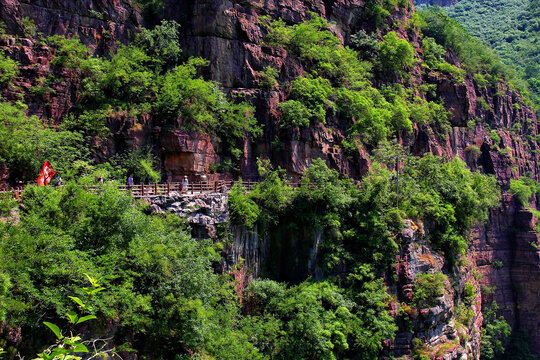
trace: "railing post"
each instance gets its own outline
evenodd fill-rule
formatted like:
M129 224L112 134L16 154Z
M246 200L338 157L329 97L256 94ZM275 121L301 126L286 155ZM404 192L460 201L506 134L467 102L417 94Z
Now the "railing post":
M145 194L145 189L144 184L145 183L141 184L141 195L144 196Z
M171 195L170 194L170 184L171 183L167 182L167 196Z
M191 185L191 194L195 193L194 192L194 183L190 184L187 186Z

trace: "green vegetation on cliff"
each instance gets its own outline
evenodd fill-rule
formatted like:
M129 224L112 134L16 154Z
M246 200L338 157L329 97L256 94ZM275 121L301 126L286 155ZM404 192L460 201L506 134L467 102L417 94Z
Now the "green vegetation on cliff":
M0 160L8 165L11 178L33 179L45 159L51 160L68 183L60 188L28 186L19 202L1 197L0 201L0 329L22 329L22 342L0 337L0 347L7 347L11 359L17 350L29 357L54 340L41 322L53 321L66 330L71 327L64 314L76 308L67 295L80 295L99 319L83 331L111 335L115 344L137 352L141 358L170 359L329 359L348 358L375 359L383 356L383 341L395 337L400 319L391 317L390 305L399 303L386 288L395 285L395 266L405 224L423 225L426 244L446 258L442 272L419 274L401 313L437 305L469 245L472 226L487 219L488 210L498 204L500 194L494 177L470 171L461 159L447 159L429 154L413 156L387 140L407 136L417 129L442 142L451 130L450 115L433 84L417 85L421 78L431 75L457 85L472 77L477 85L497 87L504 79L519 87L519 78L458 24L440 12L427 11L408 22L389 25L397 5L404 9L410 3L399 0L369 1L367 10L377 28L369 34L363 29L351 35L350 46L343 46L333 24L314 14L296 26L264 17L267 28L266 45L284 48L306 71L288 83L278 83L280 71L265 65L258 92L284 88L285 100L278 105L281 115L275 127L281 134L310 126L344 126L345 137L335 145L344 157L364 150L370 166L357 182L331 169L323 159L313 159L300 179L301 186L293 189L284 171L261 159L258 164L261 181L249 193L239 182L230 190L229 207L232 223L258 232L259 238L268 241L270 263L264 264L259 278L246 286L234 277L246 269L240 260L229 273L220 273L228 239L194 240L185 221L173 215L152 214L147 205L118 190L114 181L101 184L98 179L123 178L132 173L138 182L148 176L156 182L158 161L150 149L138 149L95 161L99 146L111 137L108 121L130 119L138 130L149 116L154 126L209 134L233 168L244 139L262 133L255 120L255 108L246 100L227 96L217 83L204 80L199 74L208 61L183 55L178 38L179 24L167 21L140 33L132 43L121 45L107 57L94 56L78 39L55 36L39 40L53 48L52 74L31 91L31 96L45 98L68 70L80 80L81 100L57 125L25 114L24 104L0 102ZM509 326L500 318L492 317L485 325L483 348L488 359L503 355ZM469 324L476 292L474 283L468 282L455 294L457 320ZM511 183L511 191L525 206L538 186L525 178ZM0 84L9 85L17 74L17 63L0 54ZM86 273L107 288L94 297L85 297ZM151 18L163 9L161 0L142 0L138 3ZM420 37L416 46L405 37L406 30ZM414 353L424 356L421 340L416 339ZM86 192L87 184L97 185L98 191ZM496 129L490 138L501 142Z
M282 127L303 126L318 123L326 123L328 118L336 118L343 122L351 124L349 131L350 136L360 135L365 144L374 146L380 141L392 137L401 132L411 132L413 120L422 126L438 123L441 129L448 129L448 116L445 110L435 113L430 110L438 106L437 102L423 100L410 91L405 89L394 77L407 83L410 78L409 71L414 65L414 50L412 45L392 31L386 34L380 43L364 32L360 32L353 36L351 43L352 48L340 45L339 40L332 30L332 25L315 14L311 14L312 19L293 26L288 26L282 21L267 21L268 33L265 40L267 44L287 48L302 61L310 71L308 75L295 79L291 84L288 100L279 104L282 114ZM384 89L380 90L374 87L371 80L374 71L382 78L395 79ZM436 65L443 67L444 62L438 58ZM448 69L459 73L459 69ZM366 57L371 61L362 61Z
M36 353L45 344L54 341L41 321L55 322L62 328L68 328L68 322L61 318L62 314L75 309L68 296L75 295L82 298L99 320L85 331L97 332L100 327L112 326L115 344L127 343L143 356L166 359L196 353L218 359L269 359L309 358L315 354L321 359L333 359L337 356L361 351L368 358L375 358L382 346L381 340L392 336L395 326L385 309L389 299L381 280L370 275L353 288L342 288L329 282L306 282L289 288L284 284L266 280L253 282L245 292L243 311L231 277L214 273L212 266L220 261L219 245L189 237L184 221L174 215L144 215L145 205L136 202L127 194L116 189L113 184L104 184L97 193L88 193L75 183L69 183L63 188L29 187L25 190L16 217L9 217L0 224L0 277L2 284L0 299L3 328L22 328L24 340L16 349L24 354ZM80 288L86 283L86 274L98 280L106 289L90 299ZM8 342L8 351L15 351Z
M396 235L403 225L400 219L409 218L425 221L428 232L428 239L433 247L451 259L465 252L468 246L469 231L476 223L487 219L487 209L497 205L500 197L495 178L468 170L464 162L458 159L447 161L428 154L421 158L405 155L392 147L383 147L376 152L376 157L369 174L363 178L359 187L355 186L347 179L340 179L337 172L329 169L322 160L316 159L306 171L300 188L293 190L287 187L277 171L269 171L268 164L260 163L264 180L249 195L240 190L241 184L234 188L230 198L232 218L252 225L258 220L260 229L272 232L279 226L292 229L324 229L329 236L321 245L321 267L330 274L341 266L353 267L363 263L370 263L384 270L386 266L392 263L397 248ZM396 192L397 173L388 169L384 164L394 164L397 154L400 160L399 196ZM275 194L282 195L278 199Z
M537 103L540 95L540 0L462 0L456 4L442 10L468 29L473 35L486 43L498 54L505 63L517 69L520 75L528 82L529 90L533 93Z

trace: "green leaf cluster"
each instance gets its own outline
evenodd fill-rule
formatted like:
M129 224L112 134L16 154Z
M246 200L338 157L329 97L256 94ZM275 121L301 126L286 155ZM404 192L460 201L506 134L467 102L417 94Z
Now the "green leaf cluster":
M440 272L436 272L432 273L425 273L417 275L414 285L413 296L414 300L420 308L425 307L431 307L435 305L438 298L444 294L445 284L448 280L447 276Z
M6 87L11 84L13 79L18 75L19 71L18 67L19 63L6 56L0 51L0 84Z
M522 177L519 179L510 179L510 193L516 197L521 204L521 205L525 207L529 205L531 198L535 195L540 192L540 185L533 179L526 177Z
M3 120L0 124L0 161L4 161L10 170L10 176L14 179L36 179L45 160L51 161L57 169L63 171L70 167L75 160L88 160L89 152L85 145L84 137L81 133L74 131L56 131L52 128L47 126L35 116L27 117L24 113L26 106L20 103L12 104L3 101L0 105L0 116Z

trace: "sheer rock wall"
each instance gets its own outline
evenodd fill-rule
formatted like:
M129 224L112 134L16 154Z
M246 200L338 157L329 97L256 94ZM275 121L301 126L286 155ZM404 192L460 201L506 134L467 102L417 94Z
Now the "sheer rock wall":
M435 84L437 94L452 113L452 132L444 139L438 138L431 129L415 128L412 134L402 134L402 143L417 154L429 152L449 158L456 156L463 158L471 168L495 175L503 191L501 206L491 212L489 221L473 231L474 244L469 254L483 275L479 286L496 286L494 294L482 297L482 306L497 301L502 313L513 326L526 328L532 335L536 353L540 353L539 305L540 279L538 235L533 229L535 221L529 211L523 209L507 191L511 179L526 175L539 180L538 126L535 113L522 103L520 95L503 84L494 89L480 87L469 78L461 85L441 76L420 76L419 71L413 71L415 87L425 83ZM267 157L293 175L300 175L314 158L323 157L330 166L354 178L360 177L369 167L365 148L350 156L345 156L339 146L350 124L329 117L326 125L317 125L302 129L280 130L278 103L286 97L287 87L279 86L270 91L258 87L264 66L272 66L279 70L279 83L289 82L306 71L298 60L282 49L264 45L263 40L265 30L259 19L261 15L280 17L289 24L300 22L308 17L308 11L313 11L335 22L338 35L346 44L350 35L363 28L370 30L370 21L364 17L365 0L284 1L224 0L167 0L165 17L181 22L182 42L187 52L209 59L210 64L202 73L207 78L220 82L227 92L245 94L255 104L257 120L264 128L264 136L255 142L245 141L240 173L245 177L256 175L256 156ZM49 75L52 55L47 46L24 37L20 21L26 17L33 19L39 32L46 34L78 35L83 42L100 54L116 48L116 41L126 42L144 21L132 3L126 0L47 0L34 1L0 0L0 17L7 26L8 34L19 34L19 39L9 36L0 40L0 48L22 65L20 76L14 81L22 90L29 113L59 121L79 100L79 81L76 73L65 72L52 93L41 99L29 90L39 85L39 79ZM212 163L220 162L215 150L219 146L203 135L178 131L165 131L157 127L153 119L111 118L109 124L115 136L102 156L125 148L150 145L162 152L163 172L172 178L187 174L194 175L208 172ZM240 256L256 268L266 259L264 240L238 227L229 261L236 262ZM417 35L401 27L395 30L411 41L416 49L420 46ZM8 89L0 89L5 100L16 101L19 94ZM407 20L411 10L400 12L396 9L392 16L396 20ZM475 322L470 329L477 332L481 317L479 305L475 309ZM411 339L391 345L409 351ZM491 135L495 129L502 142L497 144ZM400 256L417 256L405 248ZM447 61L459 66L459 62L450 54ZM464 349L465 353L477 358L475 350ZM136 123L143 125L135 130L132 125ZM279 133L280 144L273 143ZM477 346L478 334L471 342ZM443 332L449 341L451 332Z

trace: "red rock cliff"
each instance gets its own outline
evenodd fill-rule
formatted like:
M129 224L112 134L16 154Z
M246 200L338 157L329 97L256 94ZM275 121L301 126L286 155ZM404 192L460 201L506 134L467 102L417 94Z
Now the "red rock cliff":
M452 113L452 131L444 140L438 139L432 131L415 128L412 134L401 137L403 144L418 154L428 151L446 157L460 156L471 168L495 175L504 192L501 206L492 211L488 222L474 231L474 259L484 276L479 283L485 286L496 286L495 294L482 297L484 306L497 300L502 313L513 326L526 328L532 335L536 353L540 353L540 296L539 238L533 227L536 220L507 193L510 179L526 175L540 181L538 144L535 139L539 132L535 113L522 103L520 95L502 84L495 90L479 87L469 77L462 85L443 77L420 77L416 74L416 84L429 83L436 85L437 93ZM177 20L182 26L183 44L187 52L209 59L211 65L203 71L207 78L220 82L227 91L246 94L255 103L259 122L264 125L264 136L256 144L246 141L241 167L244 176L255 175L255 157L264 155L294 174L300 174L309 164L311 159L321 157L341 172L357 178L363 174L369 165L362 147L351 157L344 156L339 146L349 125L332 118L324 125L313 126L302 130L292 129L281 133L277 122L278 104L286 95L286 89L278 87L270 91L259 88L260 72L266 65L279 69L279 81L283 83L292 80L304 72L301 63L284 50L262 44L265 30L258 20L261 15L280 17L288 23L297 23L307 18L309 10L335 22L339 34L346 44L349 35L369 26L363 18L365 2L361 0L282 1L264 0L260 1L248 0L222 1L218 0L169 0L165 17ZM114 47L117 40L126 41L142 19L130 1L112 0L68 0L32 1L0 0L0 17L7 25L9 33L22 34L19 20L28 16L38 24L38 31L49 34L79 35L83 42L100 53ZM211 164L217 161L212 140L204 136L176 131L164 132L154 127L151 119L144 119L142 128L131 129L129 119L113 119L110 123L116 138L121 144L111 144L111 148L159 142L163 150L164 172L173 177L183 173L195 174L208 172ZM16 43L15 38L6 38L0 46L22 64L21 76L15 82L25 90L36 85L36 80L49 72L50 49L26 39ZM78 100L76 74L66 73L64 79L53 94L44 99L33 98L25 91L30 113L58 119ZM401 27L400 32L418 46L418 38ZM501 143L495 144L490 131L495 130L501 138ZM395 12L394 19L405 19L411 14ZM17 96L4 91L4 95L13 101ZM459 65L459 61L449 57L450 62ZM273 142L279 133L280 144Z

